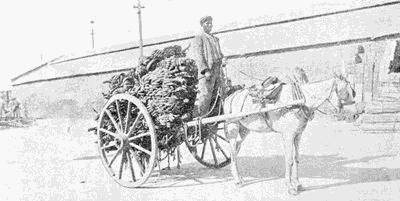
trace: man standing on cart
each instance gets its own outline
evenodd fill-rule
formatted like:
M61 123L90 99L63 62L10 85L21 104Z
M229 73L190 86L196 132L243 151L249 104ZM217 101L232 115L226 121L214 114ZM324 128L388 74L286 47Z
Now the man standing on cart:
M224 87L225 83L222 68L225 64L226 59L222 53L220 48L219 39L211 34L212 26L212 16L205 16L200 19L200 24L202 28L202 32L194 37L191 43L191 49L190 56L195 60L198 70L198 80L199 78L198 89L199 91L196 98L195 108L194 113L194 117L199 117L204 115L208 113L211 108L211 105L218 92L218 89L221 89L220 93L224 93Z

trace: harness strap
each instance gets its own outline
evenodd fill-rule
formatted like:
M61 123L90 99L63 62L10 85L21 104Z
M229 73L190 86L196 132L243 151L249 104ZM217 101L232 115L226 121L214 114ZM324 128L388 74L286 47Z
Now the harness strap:
M304 99L305 101L305 96L300 87L298 84L299 83L293 82L291 83L292 89L292 98L294 101Z
M250 91L248 91L243 100L240 110L241 113L244 107L245 102L250 93Z
M314 111L304 106L300 105L301 106L297 106L299 110L295 115L298 117L296 118L304 118L308 121L313 119L314 115ZM294 101L299 100L306 100L305 96L301 88L297 82L293 82L291 83L292 89L292 98Z
M335 113L339 110L337 109L336 108L330 100L334 91L337 90L336 87L336 82L335 80L332 86L328 97L315 108L315 110L316 110L322 113L323 114L328 115L327 113L323 112L318 108L325 103L326 102L327 102L334 108L335 112Z

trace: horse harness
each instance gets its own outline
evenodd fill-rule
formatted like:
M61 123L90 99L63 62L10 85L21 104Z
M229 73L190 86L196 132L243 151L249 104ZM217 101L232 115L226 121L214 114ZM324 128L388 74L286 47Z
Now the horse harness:
M334 91L335 92L338 94L343 94L343 90L339 90L337 89L337 85L336 80L335 82L331 89L328 97L315 108L316 111L318 111L323 114L328 115L328 113L322 111L318 108L326 102L328 102L330 106L332 106L334 109L334 113L336 113L340 111L340 107L339 109L335 107L335 105L331 102L331 98ZM352 89L353 97L355 96L355 92L352 86L350 85L351 89ZM350 83L349 82L345 80L347 85L349 85ZM340 99L339 100L340 102Z

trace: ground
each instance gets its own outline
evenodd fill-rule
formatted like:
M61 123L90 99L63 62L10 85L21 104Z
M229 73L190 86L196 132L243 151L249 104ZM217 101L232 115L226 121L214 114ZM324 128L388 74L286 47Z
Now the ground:
M307 190L296 196L288 196L284 182L284 164L280 136L272 134L251 133L244 143L239 156L239 166L246 182L241 188L235 186L228 167L216 170L203 167L188 154L186 147L182 146L183 162L181 169L174 167L169 171L162 171L161 175L146 183L146 188L130 189L121 187L108 176L99 159L95 144L96 136L87 132L87 128L95 124L91 121L79 119L57 119L37 120L30 128L1 128L0 135L2 139L0 167L0 200L24 200L35 201L56 200L60 201L69 200L216 200L317 200L397 200L400 196L400 137L398 133L370 134L361 132L352 124L334 121L326 117L316 117L305 131L301 142L300 179Z

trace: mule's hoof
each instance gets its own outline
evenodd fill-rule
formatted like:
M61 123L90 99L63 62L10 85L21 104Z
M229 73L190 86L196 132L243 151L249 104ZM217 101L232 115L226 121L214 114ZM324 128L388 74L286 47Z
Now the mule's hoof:
M238 187L242 187L244 185L244 181L241 179L237 181L235 181L235 185Z
M297 190L298 192L301 191L305 191L306 190L301 184L297 186Z
M244 186L244 183L242 181L241 183L239 182L240 183L235 183L235 186L238 188L240 188Z
M294 195L294 196L299 194L299 193L296 189L292 188L289 188L288 190L288 194L293 195Z

